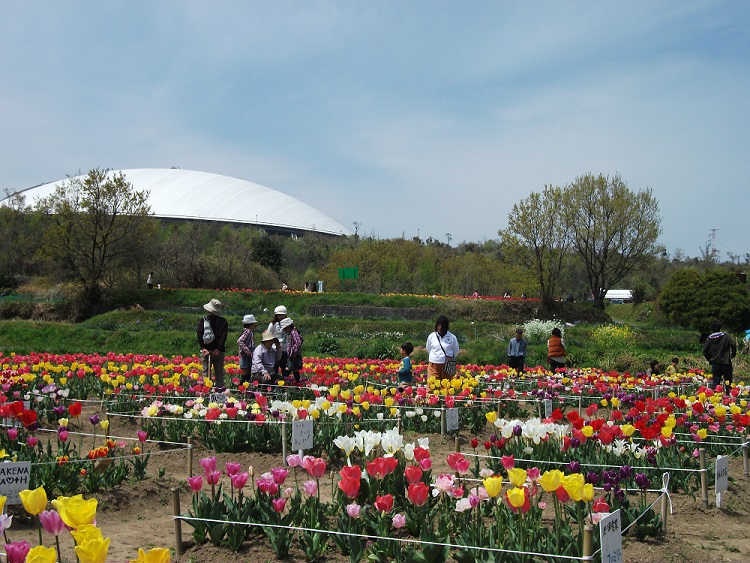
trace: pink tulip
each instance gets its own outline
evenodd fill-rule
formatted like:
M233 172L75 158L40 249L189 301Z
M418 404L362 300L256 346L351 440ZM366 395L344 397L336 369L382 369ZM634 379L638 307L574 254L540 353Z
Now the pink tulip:
M351 518L359 518L361 509L361 506L356 503L352 503L346 506L347 515L348 514Z
M230 480L231 478L232 485L235 489L240 490L244 488L247 482L249 476L248 472L238 473L240 472L230 475Z
M7 429L7 432L8 438L12 441L16 440L18 436L18 429L12 427Z
M326 468L326 463L324 459L311 457L306 457L305 460L304 467L307 471L310 476L317 479L321 478L325 474Z
M275 512L279 513L283 512L284 509L287 501L287 499L283 498L276 498L271 501L273 508Z
M188 482L190 487L193 492L201 492L203 485L203 476L197 475L192 477L188 477Z
M400 513L399 513L395 515L394 515L392 520L393 526L394 528L398 529L403 528L406 524L406 518L404 514Z
M6 543L5 548L7 560L7 563L24 563L27 555L31 548L31 545L25 540L14 542Z
M420 467L423 471L427 471L431 469L432 465L432 463L431 458L424 458L419 461L419 465Z
M511 455L507 456L502 456L501 460L502 462L503 467L507 470L513 469L515 460L514 459L514 455Z
M273 477L273 481L278 485L282 485L284 483L289 472L288 470L282 467L277 467L270 470Z
M200 464L203 468L206 475L215 471L216 471L216 457L208 457L200 459Z
M242 466L240 463L234 462L226 462L225 466L226 470L226 474L231 477L232 476L240 472Z
M148 434L146 431L140 430L137 433L138 440L142 443L143 443L147 440Z
M292 454L287 456L286 461L288 466L292 467L296 467L301 466L302 462L301 457L297 454Z
M307 480L303 485L303 491L309 496L316 496L318 488L317 482L312 480Z
M0 534L2 534L11 527L12 523L13 516L6 514L0 514Z
M68 438L68 430L64 428L58 430L58 437L61 442L66 442Z
M541 474L539 468L537 467L533 467L527 470L527 477L532 483L536 483L539 479Z
M32 448L36 447L38 443L38 438L34 436L28 436L27 439L27 445Z
M218 484L219 480L220 480L221 474L219 471L213 471L211 472L206 474L206 480L209 485L214 485Z
M57 537L68 529L67 528L59 514L59 513L54 510L45 510L38 515L42 526L46 532Z

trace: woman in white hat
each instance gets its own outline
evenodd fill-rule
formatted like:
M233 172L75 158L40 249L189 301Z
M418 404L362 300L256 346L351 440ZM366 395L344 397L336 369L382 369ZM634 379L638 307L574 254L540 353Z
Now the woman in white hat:
M252 355L255 347L253 331L257 324L254 315L248 314L243 317L243 331L237 341L239 349L239 366L241 370L243 382L250 380L251 371Z
M262 333L262 338L261 342L255 349L252 356L251 377L252 381L267 382L273 382L276 378L275 366L276 366L280 356L280 352L278 348L278 340L271 332L267 331Z
M228 324L225 318L220 316L225 306L217 299L212 299L202 307L209 313L200 319L197 326L197 338L201 351L203 377L209 377L211 367L213 367L216 388L224 389L224 369L225 347L228 331Z
M280 368L282 377L288 376L287 367L287 359L288 335L281 327L281 321L287 317L287 307L280 305L274 309L274 315L273 319L268 326L267 331L273 334L278 341L277 346L281 355L275 367L275 372L278 374Z

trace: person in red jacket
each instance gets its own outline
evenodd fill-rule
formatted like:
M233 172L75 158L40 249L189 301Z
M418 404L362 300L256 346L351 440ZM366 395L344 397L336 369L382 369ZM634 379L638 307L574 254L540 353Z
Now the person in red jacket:
M566 365L566 357L565 347L562 338L561 330L557 327L552 330L551 338L548 341L548 360L550 367L550 371L554 372L558 369L564 369Z

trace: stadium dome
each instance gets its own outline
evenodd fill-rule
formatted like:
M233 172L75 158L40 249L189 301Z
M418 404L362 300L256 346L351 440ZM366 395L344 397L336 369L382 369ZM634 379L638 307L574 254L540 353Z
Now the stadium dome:
M178 221L214 221L255 226L272 233L297 234L312 232L339 236L352 234L347 228L315 208L297 199L270 188L241 179L210 173L178 169L130 169L112 171L108 174L122 173L127 181L138 191L149 190L149 203L154 216L159 219ZM51 195L58 186L69 180L61 180L17 192L26 197L27 203L33 205L37 199Z

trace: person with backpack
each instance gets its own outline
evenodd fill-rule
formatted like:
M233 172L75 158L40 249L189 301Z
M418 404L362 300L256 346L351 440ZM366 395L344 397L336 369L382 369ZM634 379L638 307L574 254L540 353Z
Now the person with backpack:
M732 359L736 356L737 350L736 342L731 336L721 331L721 324L717 319L711 323L710 329L712 333L707 336L704 344L703 355L711 366L712 374L712 388L715 389L721 384L722 379L724 379L725 392L729 394L733 379L733 372Z
M209 377L212 369L214 375L215 387L222 390L225 388L224 375L225 346L228 333L228 322L221 314L225 306L217 299L212 299L202 307L207 311L207 315L201 318L197 326L197 338L200 348L200 353L202 361L202 374L204 378Z

